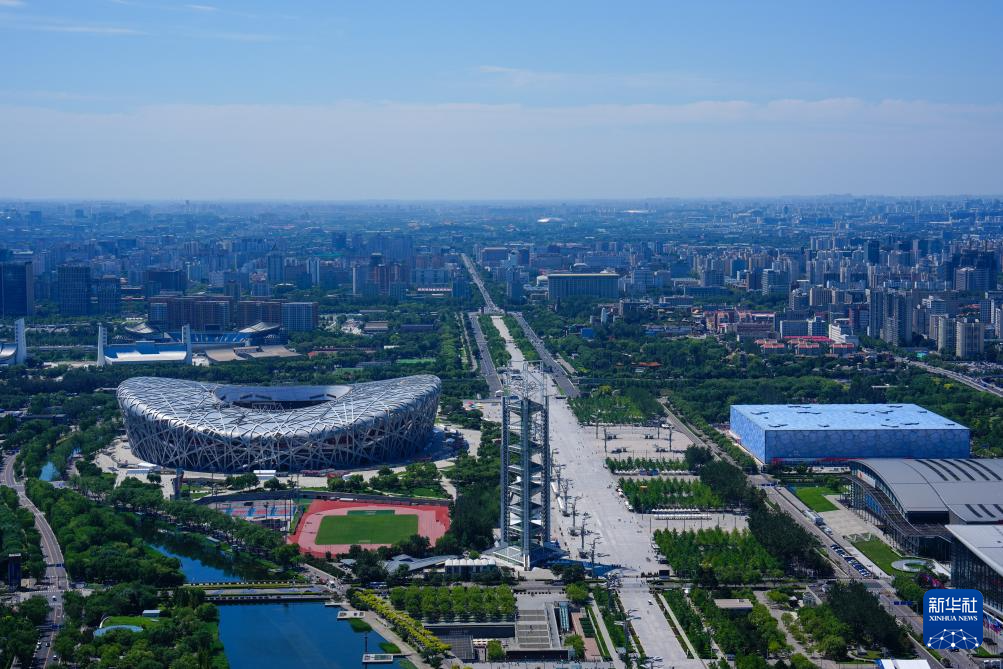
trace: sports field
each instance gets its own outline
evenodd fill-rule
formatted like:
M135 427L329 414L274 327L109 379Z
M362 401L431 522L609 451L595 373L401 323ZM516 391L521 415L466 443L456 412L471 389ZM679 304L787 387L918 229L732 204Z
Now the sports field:
M301 515L294 534L287 541L297 544L302 551L319 558L347 553L353 544L368 549L389 546L416 534L427 537L433 545L447 532L450 522L448 505L441 503L426 503L413 500L379 499L358 500L347 496L343 498L314 499Z
M390 510L350 511L345 515L322 517L315 542L319 545L356 544L391 544L396 543L418 533L418 515L398 515Z

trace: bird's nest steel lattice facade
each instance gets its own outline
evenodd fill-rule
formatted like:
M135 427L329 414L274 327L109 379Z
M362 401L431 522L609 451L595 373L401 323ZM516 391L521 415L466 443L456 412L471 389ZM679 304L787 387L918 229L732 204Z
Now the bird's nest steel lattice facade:
M423 449L431 437L441 385L438 377L421 375L343 386L231 386L168 378L138 377L126 380L118 387L117 396L133 453L138 457L161 466L208 472L233 473L265 468L290 472L331 469L397 461Z

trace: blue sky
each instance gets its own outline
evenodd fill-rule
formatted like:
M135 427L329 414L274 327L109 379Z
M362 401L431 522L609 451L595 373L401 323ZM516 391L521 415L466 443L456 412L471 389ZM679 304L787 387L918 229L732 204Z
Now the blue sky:
M0 197L371 199L375 198L540 198L767 195L999 193L1003 167L1003 48L997 34L1003 3L847 2L560 2L510 3L106 0L0 0L0 149L16 159L0 161Z

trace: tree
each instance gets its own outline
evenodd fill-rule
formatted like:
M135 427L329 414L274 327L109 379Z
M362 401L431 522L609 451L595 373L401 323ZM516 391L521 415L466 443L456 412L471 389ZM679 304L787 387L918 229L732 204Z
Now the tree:
M487 658L489 662L501 662L505 660L506 656L505 651L500 641L496 639L490 639L487 645Z
M570 601L577 606L582 606L588 603L590 596L588 589L584 585L577 583L570 583L565 588L565 592L569 600Z
M828 635L820 639L817 645L820 653L828 659L837 660L846 657L847 649L847 641L842 636L832 635Z
M18 611L27 618L33 625L38 626L43 624L46 620L48 616L50 608L44 597L34 596L21 603Z
M255 487L259 484L258 477L253 473L245 473L239 475L231 476L227 476L225 480L226 486L232 489L238 490Z
M585 580L586 574L584 566L578 563L573 563L563 567L560 573L561 578L568 584L575 583L579 583Z
M583 659L585 656L585 646L584 641L581 636L574 634L565 638L565 646L572 648L574 652L575 659Z

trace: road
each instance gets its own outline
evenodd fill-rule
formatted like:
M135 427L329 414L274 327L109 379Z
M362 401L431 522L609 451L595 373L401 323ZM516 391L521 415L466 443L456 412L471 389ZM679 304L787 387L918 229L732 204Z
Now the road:
M895 361L910 365L931 373L940 375L962 383L974 389L992 394L998 397L1003 397L1003 390L995 386L969 376L918 361L896 356Z
M525 335L539 355L541 360L549 369L551 375L563 394L570 398L577 398L580 394L578 389L571 380L562 365L557 362L539 337L525 319L521 313L512 311L512 315L523 330Z
M497 306L486 287L475 265L467 254L462 254L461 258L475 284L479 290L485 303L485 313L494 314L500 314L504 311Z
M501 389L502 385L493 361L490 354L490 350L480 325L478 318L478 312L469 312L467 315L471 326L479 353L481 371L489 387L489 397L495 397L495 393Z
M43 514L25 495L23 483L17 482L13 472L14 456L10 455L5 458L5 465L0 480L0 484L12 488L19 494L19 505L31 511L34 516L36 525L41 537L41 546L46 565L45 581L47 587L23 593L28 596L43 596L51 607L50 622L55 629L62 625L64 616L62 597L64 592L69 588L69 578L63 565L64 561L63 554L54 534ZM40 632L39 641L41 645L35 656L35 665L45 667L53 663L53 653L52 642L56 633L52 629Z
M630 619L633 628L647 657L652 658L656 657L661 658L662 667L683 667L689 669L705 666L701 660L687 658L686 652L672 631L663 612L655 601L655 595L650 592L645 581L625 581L618 591L621 602Z

